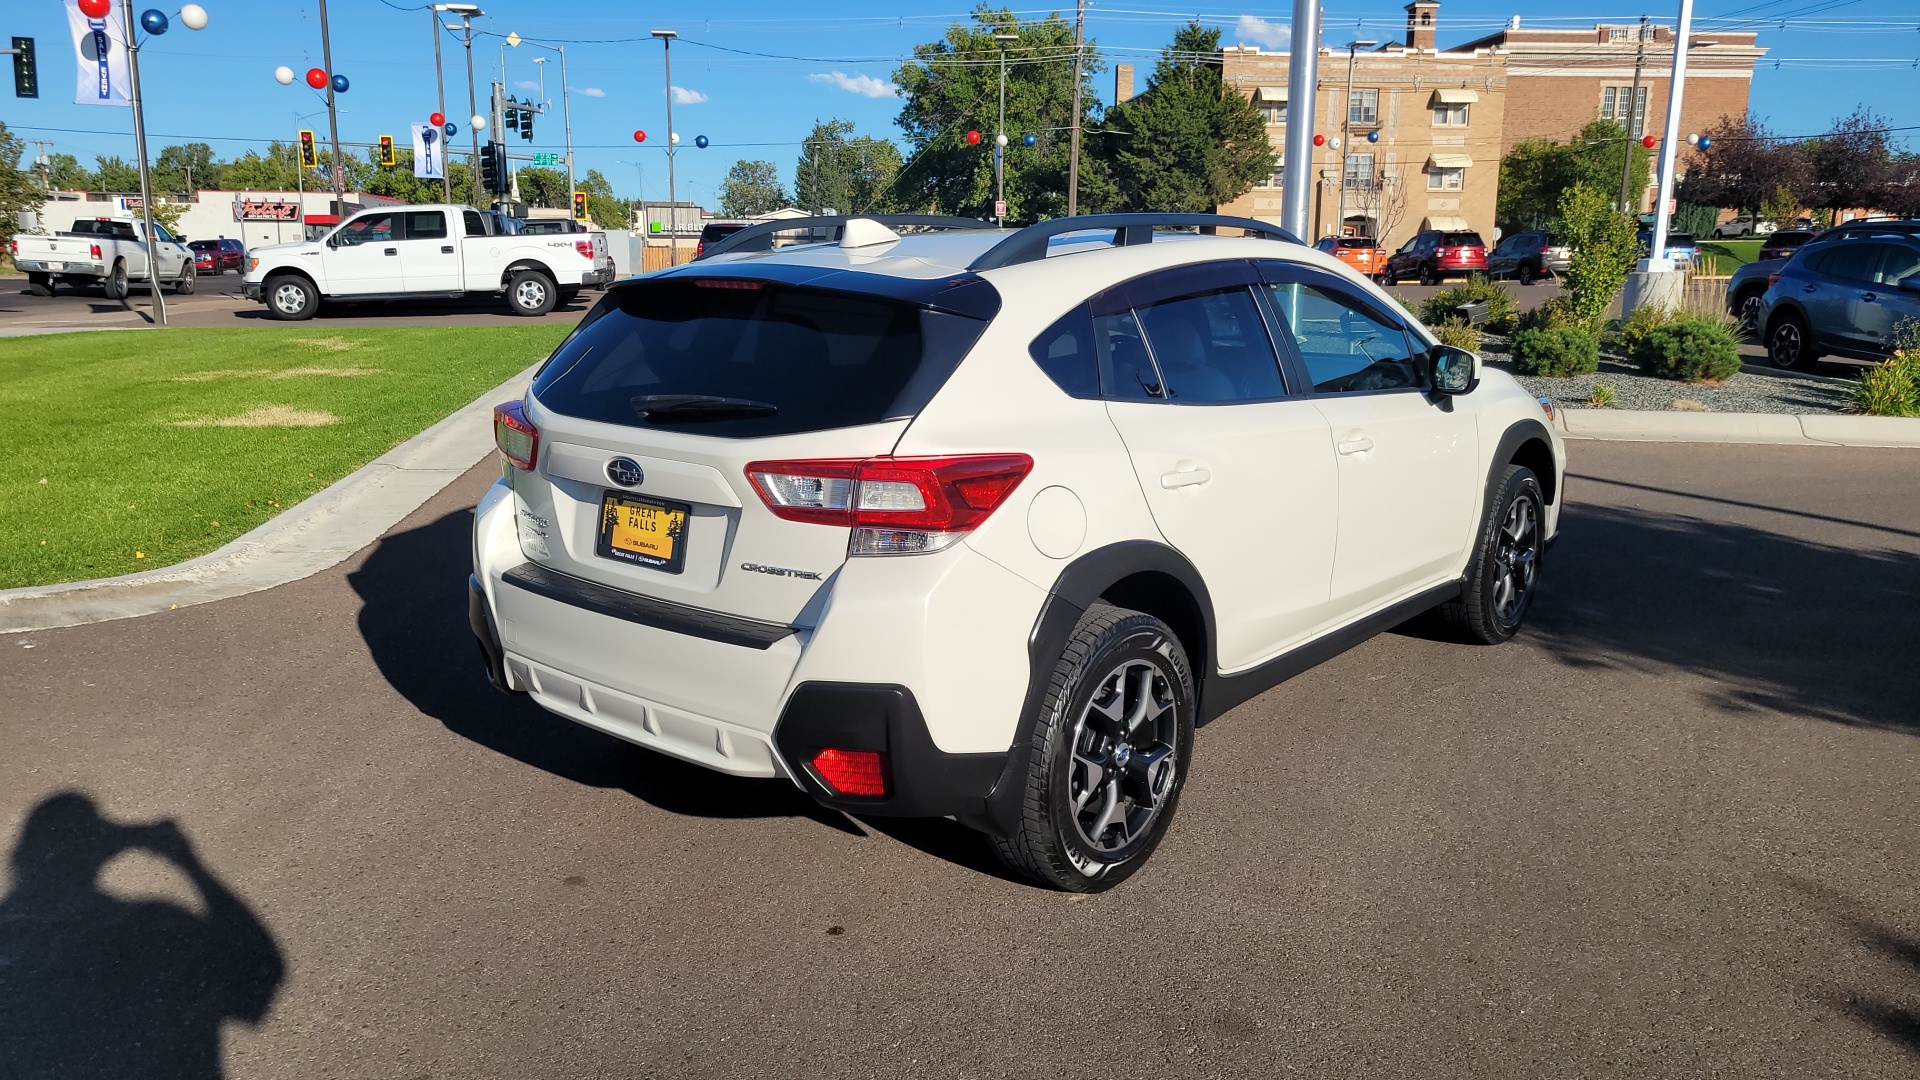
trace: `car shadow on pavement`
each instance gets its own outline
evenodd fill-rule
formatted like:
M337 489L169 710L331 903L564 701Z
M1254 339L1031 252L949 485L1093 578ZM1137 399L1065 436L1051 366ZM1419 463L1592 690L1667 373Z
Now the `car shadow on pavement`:
M222 1077L221 1025L230 1019L257 1026L265 1017L285 976L285 963L272 935L254 912L203 864L177 823L128 824L106 820L85 794L64 792L46 797L29 813L11 855L11 889L0 901L0 1074L11 1080L122 1076L176 1077L191 1080ZM108 863L127 852L143 852L166 861L195 887L199 911L167 900L121 898L102 889L101 874Z
M364 602L358 620L360 632L384 678L417 708L458 735L514 759L579 784L621 790L674 814L720 818L804 816L853 835L865 835L846 816L821 806L787 781L732 777L663 755L599 732L543 710L524 695L503 695L488 683L466 615L472 514L462 509L421 527L385 536L348 580Z
M1845 724L1920 734L1920 595L1920 559L1907 532L1881 528L1884 538L1908 549L1841 548L1739 524L1623 508L1572 504L1563 513L1561 540L1543 563L1541 592L1523 634L1571 666L1684 670L1716 682L1711 703L1730 711L1772 710Z

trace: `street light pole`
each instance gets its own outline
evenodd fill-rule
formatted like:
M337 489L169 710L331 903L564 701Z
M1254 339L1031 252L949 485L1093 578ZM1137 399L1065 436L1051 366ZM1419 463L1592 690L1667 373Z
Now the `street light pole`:
M466 57L467 76L469 85L469 124L471 151L469 161L470 183L470 203L478 206L477 198L480 188L478 130L472 123L472 118L478 115L472 56L471 15L483 14L477 10L470 12L461 11Z
M1075 216L1077 212L1077 197L1082 131L1082 97L1085 0L1077 0L1075 28L1074 81L1072 103L1071 140L1069 170L1068 216Z
M1357 49L1363 47L1371 47L1378 43L1372 40L1356 40L1348 42L1349 60L1346 84L1346 101L1341 152L1342 156L1339 177L1339 193L1337 203L1337 219L1335 225L1335 236L1344 236L1347 181L1345 160L1353 153L1351 132L1352 118L1352 95Z
M1283 218L1285 227L1299 237L1310 239L1310 213L1313 134L1317 93L1317 73L1321 26L1320 0L1294 0L1291 30L1289 80L1289 109L1284 158Z
M671 78L670 42L678 36L676 30L651 30L651 36L662 40L665 69L666 97L666 114L668 134L667 150L669 177L668 226L670 248L670 265L678 265L677 227L678 223L677 200L674 169L675 148L675 136L672 117L673 89Z
M144 128L144 113L138 62L139 48L131 6L123 0L121 6L125 39L129 60L129 84L145 230L145 243L148 259L148 279L150 294L154 302L157 322L162 326L168 325L166 306L160 280L160 268L153 215L146 138Z
M995 220L997 225L1004 225L1004 159L1008 142L1005 132L1006 70L1006 51L1008 44L1018 41L1018 35L1011 33L997 33L992 36L998 46L1000 63L999 84L999 103L994 152L994 164L996 191Z
M442 60L440 12L438 6L429 8L430 19L432 23L436 67L437 111L444 119L445 111L444 74ZM436 139L442 141L443 149L442 172L444 200L451 204L451 184L450 171L445 167L444 154L444 128L434 133Z
M1679 137L1686 68L1694 0L1681 0L1674 52L1669 93L1660 158L1658 200L1649 256L1643 265L1644 269L1667 270L1666 245L1670 221L1669 202L1672 197L1675 179L1674 174Z
M319 0L318 9L322 33L323 62L328 78L326 89L326 100L332 149L332 173L336 201L334 212L340 219L345 217L344 200L345 185L344 165L338 131L335 91L333 81L334 76L330 52L330 36L326 0Z

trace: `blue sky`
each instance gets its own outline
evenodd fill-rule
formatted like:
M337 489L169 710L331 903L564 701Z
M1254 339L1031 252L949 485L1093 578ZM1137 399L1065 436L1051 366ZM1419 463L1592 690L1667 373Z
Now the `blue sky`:
M475 29L567 45L577 161L606 173L622 196L667 197L665 95L660 44L646 37L652 28L673 28L682 35L673 52L679 193L712 206L726 169L739 157L772 159L789 184L799 145L815 120L844 116L867 134L898 137L889 76L915 43L936 39L966 8L952 0L905 0L911 7L852 0L817 7L759 0L670 4L607 0L594 4L558 4L548 0L480 0L487 13ZM151 148L190 139L209 142L223 158L308 127L325 134L324 102L301 82L282 88L271 74L282 63L300 72L320 64L321 44L316 0L202 0L212 24L197 35L178 25L141 51ZM1752 108L1782 134L1813 134L1864 101L1895 126L1920 126L1920 3L1910 0L1699 0L1695 18L1702 28L1752 28L1771 54L1755 77ZM341 139L368 142L383 133L401 137L436 106L429 17L410 0L331 0L333 67L353 84L341 100ZM90 166L96 153L133 158L129 110L71 104L74 69L63 0L7 0L0 8L0 36L25 35L39 40L41 99L0 98L0 119L26 138L45 138ZM1446 0L1440 12L1442 45L1488 33L1516 13L1535 26L1673 19L1678 0L1651 6L1620 0L1585 0L1577 7L1496 0ZM1189 15L1145 0L1115 0L1090 7L1089 32L1111 62L1135 62L1143 85L1152 55ZM1326 40L1398 36L1405 17L1396 3L1326 0ZM1222 26L1226 42L1275 46L1284 40L1290 3L1243 9L1202 7L1203 21ZM509 140L513 153L564 149L557 62L547 64L547 95L556 108L536 125L536 141ZM532 97L540 76L533 58L554 55L524 45L506 50L506 81L518 97ZM444 39L450 117L466 124L464 56L450 37ZM485 84L499 70L501 38L476 36L473 57L484 112ZM1103 98L1112 92L1111 74L1095 80ZM1920 129L1895 136L1919 148ZM650 133L644 147L631 142L636 127ZM710 137L707 150L691 145L696 134Z

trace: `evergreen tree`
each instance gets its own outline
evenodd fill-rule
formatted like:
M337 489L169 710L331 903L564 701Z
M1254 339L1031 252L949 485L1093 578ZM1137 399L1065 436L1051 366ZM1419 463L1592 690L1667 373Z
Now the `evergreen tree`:
M1114 132L1100 138L1101 151L1117 193L1116 209L1135 211L1209 212L1241 196L1272 173L1275 155L1266 137L1264 122L1250 100L1223 83L1219 54L1221 31L1190 23L1176 32L1173 42L1163 50L1144 93L1109 110L1105 126Z
M830 209L842 214L884 212L894 208L892 189L902 163L898 148L886 140L864 136L854 137L854 123L841 118L815 124L795 168L795 202L800 208L821 213Z

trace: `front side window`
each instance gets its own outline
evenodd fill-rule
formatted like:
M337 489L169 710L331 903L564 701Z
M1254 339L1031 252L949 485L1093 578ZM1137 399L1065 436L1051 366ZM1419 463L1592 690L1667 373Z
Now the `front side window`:
M1821 253L1811 266L1814 270L1825 275L1847 281L1872 281L1880 259L1880 245L1855 243L1847 244L1842 243Z
M1425 381L1410 338L1400 326L1331 290L1305 283L1268 284L1273 305L1289 330L1317 394L1348 393L1422 387Z
M343 226L336 235L338 245L345 247L357 246L369 243L386 243L395 239L395 215L388 213L377 213L356 217Z
M1450 191L1462 190L1464 183L1464 168L1429 167L1427 171L1427 190Z
M1152 358L1164 384L1164 396L1175 403L1208 404L1268 400L1285 396L1277 358L1252 293L1246 286L1236 285L1159 302L1138 310Z
M1899 245L1884 245L1879 269L1875 275L1875 280L1881 284L1896 285L1902 280L1920 271L1920 249Z
M1349 107L1348 122L1354 124L1373 125L1378 122L1378 89L1363 89L1355 88L1349 92Z
M463 211L463 222L466 235L471 236L479 236L486 235L487 231L482 216L477 210L468 209Z

